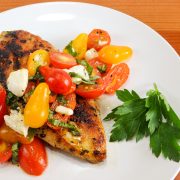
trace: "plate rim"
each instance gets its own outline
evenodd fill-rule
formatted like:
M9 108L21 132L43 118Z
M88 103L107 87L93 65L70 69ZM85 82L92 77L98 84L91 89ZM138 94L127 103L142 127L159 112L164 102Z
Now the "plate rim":
M102 5L90 3L89 2L69 1L54 1L52 2L41 2L35 3L24 5L9 9L5 10L1 12L0 13L0 17L3 14L10 13L14 11L18 11L20 9L33 7L47 5L54 5L58 4L59 5L63 4L68 5L78 5L78 4L87 6L91 6L93 7L107 9L109 11L114 11L114 12L122 14L128 17L134 21L135 21L141 24L147 28L155 34L156 34L156 36L160 38L162 42L166 44L168 46L169 50L171 50L174 55L176 55L177 59L179 59L180 61L180 57L176 51L168 41L154 29L150 26L146 24L140 20L135 17L132 16L128 14L113 8ZM172 180L175 178L180 170L180 167L179 167L174 174L171 179Z
M94 7L92 6L99 8L103 8L111 11L115 11L116 13L120 13L126 16L143 25L147 28L155 33L162 41L168 45L171 50L172 52L173 50L174 55L176 55L179 60L180 58L180 57L177 52L167 40L160 34L154 29L150 26L146 24L140 20L135 17L132 16L128 14L118 10L114 9L110 7L108 7L101 5L94 4L92 3L82 2L76 1L78 2L72 1L54 1L50 2L44 2L34 3L26 5L19 6L14 8L10 9L0 12L0 17L1 15L2 14L11 13L11 11L16 11L16 10L30 7L35 6L53 4L64 4L68 5L71 4L69 5L78 4L87 6L91 6Z

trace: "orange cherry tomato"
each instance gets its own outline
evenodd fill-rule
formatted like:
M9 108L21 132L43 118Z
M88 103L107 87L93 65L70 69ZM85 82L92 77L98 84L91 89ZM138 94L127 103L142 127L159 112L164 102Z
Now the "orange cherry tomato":
M129 68L127 64L123 63L119 64L115 66L108 72L106 76L103 77L104 82L105 80L106 85L105 92L109 94L112 94L124 84L127 80L129 76Z
M7 143L0 140L0 163L4 163L8 161L12 156L12 152L10 144L7 144Z
M21 146L19 150L19 164L22 169L27 173L31 175L35 175L38 176L42 174L46 168L48 163L47 158L47 156L44 144L38 139L36 137L30 144L22 145Z
M47 120L49 112L49 97L50 91L48 85L45 83L40 83L36 88L32 95L31 94L30 98L27 103L24 110L24 123L28 126L34 128L38 128L44 125Z
M66 54L61 52L53 52L51 53L50 54L50 59L51 63L54 67L62 69L69 68L73 67L73 66L77 65L76 59L72 56L70 54Z
M85 56L86 50L87 52L87 47L88 35L84 33L82 33L78 35L72 42L72 46L77 54L76 57L78 59L83 59Z
M94 48L95 49L98 51L105 46L109 45L111 41L111 39L109 33L101 29L95 29L93 30L92 30L88 36L88 49Z
M27 66L29 74L29 76L34 76L38 67L41 66L49 65L50 61L49 58L49 54L46 50L40 49L41 50L37 50L30 54L29 58L28 59Z
M78 85L77 90L76 88L76 93L81 96L85 98L92 99L98 98L100 96L105 92L105 84L104 82L101 78L97 80L96 83L97 84L90 85L82 84Z
M132 53L132 49L130 47L124 46L119 46L109 45L104 47L98 52L99 56L99 60L105 63L114 64L116 64L131 57Z
M22 135L16 132L4 124L0 127L0 140L2 140L8 143L14 144L12 143L20 142L22 144L29 144L31 141L30 140L26 138Z
M6 103L6 92L4 88L0 85L0 126L3 124L4 120L4 115L5 115L7 110Z

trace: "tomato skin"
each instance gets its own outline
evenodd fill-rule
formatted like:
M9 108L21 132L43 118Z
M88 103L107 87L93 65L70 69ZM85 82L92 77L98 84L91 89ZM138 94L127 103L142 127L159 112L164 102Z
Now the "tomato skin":
M100 61L105 62L103 63L116 64L131 57L132 53L132 49L131 48L126 46L121 46L109 45L104 47L98 52Z
M105 46L109 45L111 41L111 39L109 33L101 29L95 29L91 31L88 36L88 49L94 48L95 49L98 51Z
M51 68L47 66L42 66L39 68L40 72L45 79L46 82L49 86L50 90L54 92L54 93L61 94L66 94L71 88L72 84L72 80L68 73L60 69L55 68Z
M73 93L76 89L76 84L74 83L72 83L72 85L69 91L63 95L67 95Z
M98 79L97 82L97 84L91 85L82 84L78 85L77 90L76 88L76 93L81 96L88 99L95 99L102 95L105 91L105 84L103 80L102 79Z
M103 73L99 73L103 76L108 73L112 66L112 64L108 64L100 61L98 58L93 58L95 59L92 59L88 61L91 66L93 66L93 68L97 69L99 72L98 67L101 66L105 65L107 67L105 72Z
M42 174L46 168L48 164L46 150L45 151L45 147L43 144L39 139L35 138L33 142L29 144L23 145L22 144L19 150L19 164L22 169L27 173L31 175L33 175L38 176Z
M124 63L120 63L122 64L119 64L115 66L109 71L105 77L103 77L103 79L106 83L106 85L105 92L109 94L114 94L116 90L120 88L127 80L129 76L129 70L130 72L128 65Z
M44 65L49 65L50 61L49 58L49 54L46 50L40 49L38 50L37 50L30 54L28 59L27 66L29 74L29 76L34 76L38 67L41 65L46 66Z
M4 163L8 161L12 156L12 152L11 147L10 145L2 141L0 141L0 163Z
M13 143L20 142L22 144L29 144L31 141L26 138L22 135L16 132L7 126L6 127L5 122L0 128L0 142L2 139L2 141L13 144Z
M53 52L51 53L50 54L50 61L53 66L57 68L63 69L68 68L70 68L76 65L77 65L76 59L72 56L70 54L66 54L61 52Z
M40 83L36 88L33 93L30 97L25 107L24 112L24 123L28 126L34 128L38 128L44 125L47 120L49 112L49 96L50 92L47 83Z

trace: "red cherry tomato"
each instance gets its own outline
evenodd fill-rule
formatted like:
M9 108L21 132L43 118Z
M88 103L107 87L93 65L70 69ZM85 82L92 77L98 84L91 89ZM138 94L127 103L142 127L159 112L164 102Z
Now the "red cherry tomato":
M4 120L4 116L6 113L7 108L6 107L6 92L4 88L0 85L0 126L3 124Z
M58 94L65 94L70 91L72 84L72 80L68 73L60 69L48 67L49 66L42 66L39 68L40 72L45 79L45 80L49 87L51 91L52 91Z
M95 49L98 51L105 46L110 44L111 40L110 35L108 34L109 33L101 29L95 29L93 30L92 30L88 36L88 49L94 48Z
M0 140L0 163L2 163L6 162L12 157L12 153L11 146L5 142L4 142Z
M74 83L72 83L72 85L69 91L63 95L67 95L73 93L76 89L76 84Z
M108 73L112 66L112 64L109 64L101 62L98 58L95 58L88 61L88 62L92 67L93 65L93 68L97 69L103 76L107 73ZM105 71L103 71L104 69L105 67Z
M129 68L127 64L123 63L122 63L120 64L119 64L113 67L107 74L104 78L103 78L107 85L105 89L105 92L109 94L112 94L124 84L128 78L129 74Z
M47 166L48 162L47 161L47 157L45 148L41 141L39 139L35 138L30 144L25 144L21 145L20 149L19 150L19 163L21 168L27 173L31 175L37 175L35 176L41 175Z
M51 52L50 55L50 61L53 66L57 68L63 69L66 68L70 68L76 65L77 65L76 59L72 56L70 54L66 54L61 52Z
M98 79L96 84L90 85L82 84L78 85L77 90L76 88L76 93L81 96L85 98L92 99L98 98L100 96L104 93L105 89L105 84L103 80L102 79Z

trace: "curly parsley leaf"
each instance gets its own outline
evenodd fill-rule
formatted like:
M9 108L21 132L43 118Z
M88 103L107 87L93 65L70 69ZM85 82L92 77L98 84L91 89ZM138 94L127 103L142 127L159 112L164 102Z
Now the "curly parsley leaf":
M138 94L134 91L122 90L115 91L117 96L123 103L123 104L115 108L106 116L104 120L108 121L110 120L114 120L113 128L111 132L110 141L116 141L129 140L136 137L136 141L138 141L145 137L150 136L150 146L153 153L157 158L161 154L163 154L165 158L178 162L180 161L180 120L178 116L174 111L160 91L158 90L155 84L153 89L147 92L147 98L140 98Z

